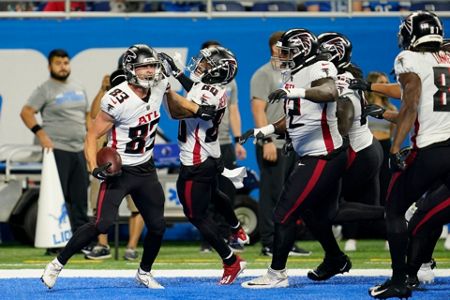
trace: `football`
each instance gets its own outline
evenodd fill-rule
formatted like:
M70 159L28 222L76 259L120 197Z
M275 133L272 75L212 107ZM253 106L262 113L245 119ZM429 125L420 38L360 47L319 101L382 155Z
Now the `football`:
M97 165L100 166L104 165L111 162L111 166L106 170L109 174L114 175L120 172L121 171L122 163L121 157L117 151L113 148L109 147L104 147L98 151L96 157L97 161Z

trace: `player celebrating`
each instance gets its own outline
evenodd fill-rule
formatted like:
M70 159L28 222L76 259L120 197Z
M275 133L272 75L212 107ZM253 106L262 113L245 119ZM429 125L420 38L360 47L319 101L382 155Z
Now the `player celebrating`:
M397 129L390 152L389 165L393 173L386 201L387 238L389 242L393 273L392 278L380 285L374 286L368 291L373 298L408 297L412 294L405 282L406 274L406 246L408 242L407 225L404 217L405 212L412 202L418 199L428 190L440 183L450 186L450 160L441 158L450 156L450 119L447 114L450 110L449 83L445 78L449 78L450 58L449 54L443 51L439 51L443 40L443 29L441 21L434 13L426 11L419 11L409 15L403 20L398 34L400 47L404 50L396 57L394 66L396 75L402 91L402 104L397 119ZM414 132L411 139L413 149L405 162L401 157L400 146L414 125Z
M320 51L329 54L329 60L338 68L338 74L336 82L340 97L338 101L338 115L340 131L343 136L348 136L349 143L348 152L348 160L345 174L343 178L341 195L346 202L357 203L363 203L369 205L378 205L364 213L377 212L383 212L384 208L380 206L380 194L379 173L383 158L382 148L380 144L373 136L368 127L367 117L363 117L362 113L365 101L362 93L349 89L348 86L351 81L356 78L362 79L362 72L358 67L351 63L352 45L349 39L340 33L332 32L320 34L318 40L320 44ZM358 228L355 223L348 227L348 233L350 238L346 243L346 251L356 251L356 236ZM377 214L382 218L383 214Z
M285 267L290 249L294 243L296 234L293 224L300 216L325 250L325 259L315 270L308 272L308 277L312 280L319 281L326 280L337 274L349 271L351 267L350 259L340 250L332 232L329 210L336 207L339 190L339 184L347 161L342 139L339 133L336 115L336 101L338 93L334 80L337 74L335 66L319 55L317 37L305 29L291 29L283 34L277 45L279 49L279 64L287 79L283 89L278 89L269 95L270 100L285 100L286 118L261 128L253 129L252 134L259 139L272 133L283 134L286 129L294 149L301 158L285 183L282 194L275 208L274 215L275 226L274 251L271 265L264 276L245 282L241 286L248 288L268 288L285 287L289 285Z
M144 241L144 249L140 265L135 280L149 288L158 289L164 288L153 277L150 272L154 261L159 251L165 229L164 214L164 193L157 176L152 156L157 126L160 118L160 107L166 93L168 82L161 70L162 65L158 53L147 45L134 45L127 50L123 58L123 65L126 77L126 81L109 90L101 100L101 110L97 115L93 125L88 131L85 143L85 153L89 167L95 177L102 180L98 200L96 220L85 225L75 232L62 252L52 261L47 265L41 278L44 284L49 288L53 287L60 272L69 259L100 234L106 233L115 220L121 200L130 193L149 230ZM108 135L108 146L117 150L121 157L122 167L120 174L112 174L108 173L109 164L97 166L96 155L97 151L96 140L107 133ZM186 116L200 116L207 118L208 107L198 105L192 102L179 100L170 104Z
M211 48L202 49L197 57L192 59L189 69L192 73L194 81L186 85L187 78L178 70L170 57L162 53L172 73L183 85L188 91L187 100L200 104L204 103L215 106L217 113L214 119L207 121L196 119L184 119L179 122L178 139L180 150L181 168L177 184L178 194L186 216L192 224L197 227L205 239L217 252L223 260L224 272L219 283L223 285L231 284L246 266L246 262L234 254L220 235L218 225L212 221L208 207L211 200L230 225L233 236L243 245L249 242L249 238L242 228L235 214L230 199L218 189L218 177L224 169L221 159L220 147L218 139L218 128L227 105L227 98L225 85L233 80L237 71L237 63L233 54L225 48L219 46ZM185 98L170 90L168 96L181 100Z

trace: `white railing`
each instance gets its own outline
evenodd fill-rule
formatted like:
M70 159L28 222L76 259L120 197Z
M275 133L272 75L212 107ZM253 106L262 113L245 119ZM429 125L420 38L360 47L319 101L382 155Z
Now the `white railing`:
M198 1L194 0L174 1L164 1L164 0L152 1L159 3L164 2L205 2L205 11L187 12L156 11L140 12L118 12L106 11L102 12L98 11L70 11L71 2L84 2L88 3L97 2L106 2L109 0L53 0L53 2L65 2L65 11L61 12L25 11L0 11L0 18L63 18L67 19L74 18L133 18L137 17L154 18L249 18L280 18L284 17L303 18L315 18L319 17L332 18L369 17L405 16L409 13L408 11L374 12L370 12L352 11L352 2L357 0L348 0L347 11L337 12L338 11L326 12L294 11L245 11L241 12L237 11L215 11L213 4L214 0L204 0ZM249 0L239 1L229 0L227 1L239 2L243 3L245 7L251 7L254 3L261 2L271 2L271 0ZM0 5L2 2L17 3L24 3L28 2L37 3L47 2L48 1L30 0L0 0ZM436 11L438 15L444 17L450 17L450 11ZM130 2L152 3L148 0L126 0ZM316 0L316 2L342 2L342 0ZM286 2L294 2L298 4L306 1L298 0L284 0ZM435 0L434 2L450 3L448 0ZM410 1L414 3L424 2L422 3L431 2L426 0L420 1ZM227 0L219 0L225 3ZM283 0L277 0L282 2Z

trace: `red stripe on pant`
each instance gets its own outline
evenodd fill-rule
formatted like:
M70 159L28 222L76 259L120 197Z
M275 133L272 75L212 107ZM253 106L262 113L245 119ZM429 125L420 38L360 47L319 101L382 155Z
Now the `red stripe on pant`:
M412 233L414 234L415 236L420 227L424 224L435 215L441 211L445 209L449 206L450 206L450 198L447 198L447 199L439 204L429 211L419 223L420 224L417 224Z
M106 187L107 185L105 181L103 181L102 183L101 181L100 188L97 203L97 211L96 222L97 224L101 216L102 207L104 200L106 192Z
M353 163L355 159L357 154L356 153L350 146L347 153L347 161L346 170L348 170L351 166Z
M186 181L185 184L185 189L184 194L187 208L188 214L187 218L188 217L191 218L193 217L192 198L192 189L193 181Z
M281 223L285 223L286 221L290 216L302 203L307 197L313 189L317 183L324 169L326 164L326 160L318 160L317 164L315 168L311 177L306 186L300 195L297 199L294 205L291 209L285 216L281 222Z

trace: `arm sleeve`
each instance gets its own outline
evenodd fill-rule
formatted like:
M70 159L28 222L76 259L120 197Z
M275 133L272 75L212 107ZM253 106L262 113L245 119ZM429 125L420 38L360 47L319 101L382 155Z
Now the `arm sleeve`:
M250 93L251 99L255 97L263 100L268 101L268 95L272 92L270 89L270 85L266 83L270 82L268 77L267 79L267 75L261 72L256 72L253 76L251 80L250 89Z
M405 73L419 73L417 69L417 64L414 63L414 59L413 55L414 54L409 51L402 51L396 58L394 64L394 68L396 76L398 77L398 75Z
M228 100L228 104L231 105L238 105L238 88L235 80L233 80L230 84L230 95Z
M331 78L336 81L337 75L337 70L335 66L331 62L325 61L319 61L317 62L311 66L310 77L310 82L314 82L314 81L325 78Z
M42 85L41 85L33 91L27 102L27 105L33 108L37 111L41 111L44 106L46 105L47 101L47 96L46 96L43 88Z
M119 119L120 113L121 113L122 105L116 100L108 93L103 96L103 97L101 101L100 107L102 111L108 114L115 119Z

